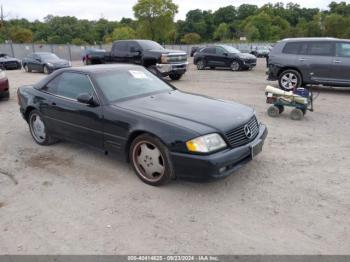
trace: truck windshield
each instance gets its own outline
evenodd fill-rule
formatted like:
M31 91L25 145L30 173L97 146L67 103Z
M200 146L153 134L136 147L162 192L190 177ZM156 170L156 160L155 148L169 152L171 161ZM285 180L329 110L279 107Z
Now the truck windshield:
M164 49L161 45L156 42L152 41L140 41L139 43L143 49L144 50L162 50Z
M170 91L174 89L145 69L139 68L133 68L129 70L127 69L122 69L108 70L103 72L99 72L95 73L94 77L97 83L105 97L109 102L112 102L125 99L130 98L137 96L141 96L164 91Z

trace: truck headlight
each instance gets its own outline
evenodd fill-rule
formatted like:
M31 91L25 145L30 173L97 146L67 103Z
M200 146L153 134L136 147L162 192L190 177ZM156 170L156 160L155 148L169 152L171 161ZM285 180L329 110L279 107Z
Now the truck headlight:
M53 67L53 64L48 62L47 64L49 67Z
M227 147L226 143L219 134L215 133L211 134L210 134L199 137L186 142L187 149L191 152L206 153L207 153L221 149Z
M162 54L161 59L161 63L165 64L168 63L168 56L166 54Z

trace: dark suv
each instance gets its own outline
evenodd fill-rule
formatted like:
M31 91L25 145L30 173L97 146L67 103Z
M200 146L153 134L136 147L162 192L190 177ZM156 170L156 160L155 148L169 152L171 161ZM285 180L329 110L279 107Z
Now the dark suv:
M197 67L198 70L202 70L208 67L214 69L217 67L229 68L233 71L243 70L245 69L250 70L256 66L257 60L255 56L247 53L242 53L234 47L226 45L213 45L215 46L210 46L201 49L195 53L194 58L194 63Z
M269 55L268 68L268 80L274 81L278 79L280 88L286 90L290 90L294 88L311 84L320 84L330 86L350 86L350 40L344 40L333 38L294 38L289 39L285 39L277 43L271 51Z

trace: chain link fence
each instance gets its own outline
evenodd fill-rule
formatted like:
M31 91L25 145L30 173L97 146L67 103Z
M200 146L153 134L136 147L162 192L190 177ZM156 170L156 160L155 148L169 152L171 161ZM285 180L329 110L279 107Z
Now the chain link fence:
M16 58L21 59L27 55L34 52L50 52L54 53L61 58L72 61L79 60L81 59L81 55L83 51L88 48L94 48L103 49L110 52L112 44L94 45L84 46L68 45L46 44L14 44L10 43L8 44L0 44L0 53L4 53ZM230 45L237 48L243 52L249 52L256 46L268 46L272 43L253 43L231 44L225 44ZM204 47L210 45L205 43L204 44L192 45L165 45L166 49L180 50L190 54L192 47Z

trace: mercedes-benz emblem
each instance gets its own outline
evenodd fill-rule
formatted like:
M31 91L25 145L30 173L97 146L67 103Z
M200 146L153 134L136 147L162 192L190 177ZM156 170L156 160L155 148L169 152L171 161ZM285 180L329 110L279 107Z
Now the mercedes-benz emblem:
M251 129L248 124L244 126L244 132L246 136L246 137L250 139L252 136L253 135Z

